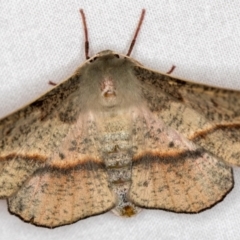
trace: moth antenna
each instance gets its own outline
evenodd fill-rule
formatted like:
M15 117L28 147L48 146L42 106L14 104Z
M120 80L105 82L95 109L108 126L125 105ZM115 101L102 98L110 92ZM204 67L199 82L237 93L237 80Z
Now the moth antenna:
M165 73L167 74L171 74L174 70L176 67L175 65L172 65L171 69L167 72Z
M127 56L130 56L131 53L136 41L136 39L140 30L145 14L146 10L145 12L145 9L142 9L141 17L140 17L137 28L135 32L135 34L131 43L130 47L128 51Z
M81 16L83 24L84 29L85 41L85 53L86 59L89 59L89 44L88 35L88 31L86 21L85 15L83 9L78 10L80 11Z

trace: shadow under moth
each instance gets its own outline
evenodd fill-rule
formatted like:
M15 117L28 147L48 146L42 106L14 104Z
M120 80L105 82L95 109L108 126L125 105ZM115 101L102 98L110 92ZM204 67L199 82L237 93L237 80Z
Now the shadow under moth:
M174 78L169 75L173 69L165 74L149 70L133 59L129 57L144 17L144 9L127 56L107 50L101 52L89 59L88 52L88 35L86 22L83 10L80 11L84 25L86 62L69 78L31 104L8 116L0 121L0 197L7 199L9 211L27 222L37 225L51 228L72 223L84 218L111 210L119 216L131 216L137 214L141 208L160 209L185 213L197 213L210 207L222 200L233 187L233 175L231 165L240 165L240 92L215 88L196 84Z

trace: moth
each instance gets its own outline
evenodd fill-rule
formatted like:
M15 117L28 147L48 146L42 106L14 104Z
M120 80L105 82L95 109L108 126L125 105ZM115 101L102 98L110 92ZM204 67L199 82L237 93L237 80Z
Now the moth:
M111 210L118 215L128 217L136 214L143 208L159 209L183 213L197 213L209 208L222 200L233 187L233 175L231 165L240 165L240 92L214 88L185 81L170 76L171 70L166 74L150 70L135 60L129 57L144 18L145 10L142 12L135 35L127 55L119 54L109 50L102 51L89 59L88 52L89 47L87 27L84 12L80 10L84 26L86 62L68 79L57 86L34 102L0 121L0 196L7 199L9 211L28 223L51 228L73 223L81 219Z

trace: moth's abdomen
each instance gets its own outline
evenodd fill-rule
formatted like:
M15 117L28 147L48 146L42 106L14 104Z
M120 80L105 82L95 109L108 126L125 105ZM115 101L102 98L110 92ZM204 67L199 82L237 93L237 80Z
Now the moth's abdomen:
M102 154L107 170L109 178L110 187L117 196L118 201L116 206L113 210L114 213L121 216L129 217L138 213L139 209L132 203L128 199L128 193L131 185L132 157L132 150L131 129L130 124L126 124L126 121L119 119L113 118L109 121L105 122L104 127L101 138L101 150Z
M104 160L105 163L109 173L109 178L110 182L115 183L129 181L131 181L131 173L132 155L129 153L121 151L120 151L118 152L113 152L115 153L108 152L110 153L105 153Z

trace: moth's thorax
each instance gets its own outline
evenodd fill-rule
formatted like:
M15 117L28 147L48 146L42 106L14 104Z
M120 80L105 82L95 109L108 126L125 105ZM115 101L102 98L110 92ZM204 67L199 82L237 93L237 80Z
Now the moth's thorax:
M101 79L100 87L101 93L101 104L104 106L113 106L119 104L121 101L117 95L117 90L114 81L111 76L106 76Z
M105 108L111 108L115 107L120 108L125 108L133 105L138 104L141 99L141 93L139 83L136 78L134 74L133 63L130 59L124 56L121 56L110 51L106 49L106 51L101 52L94 57L89 60L82 68L80 73L81 77L81 84L80 95L82 99L82 105L86 105L86 109L98 109L102 111Z
M112 98L116 97L116 88L114 84L113 79L110 77L105 77L101 83L101 87L102 95L104 98Z

